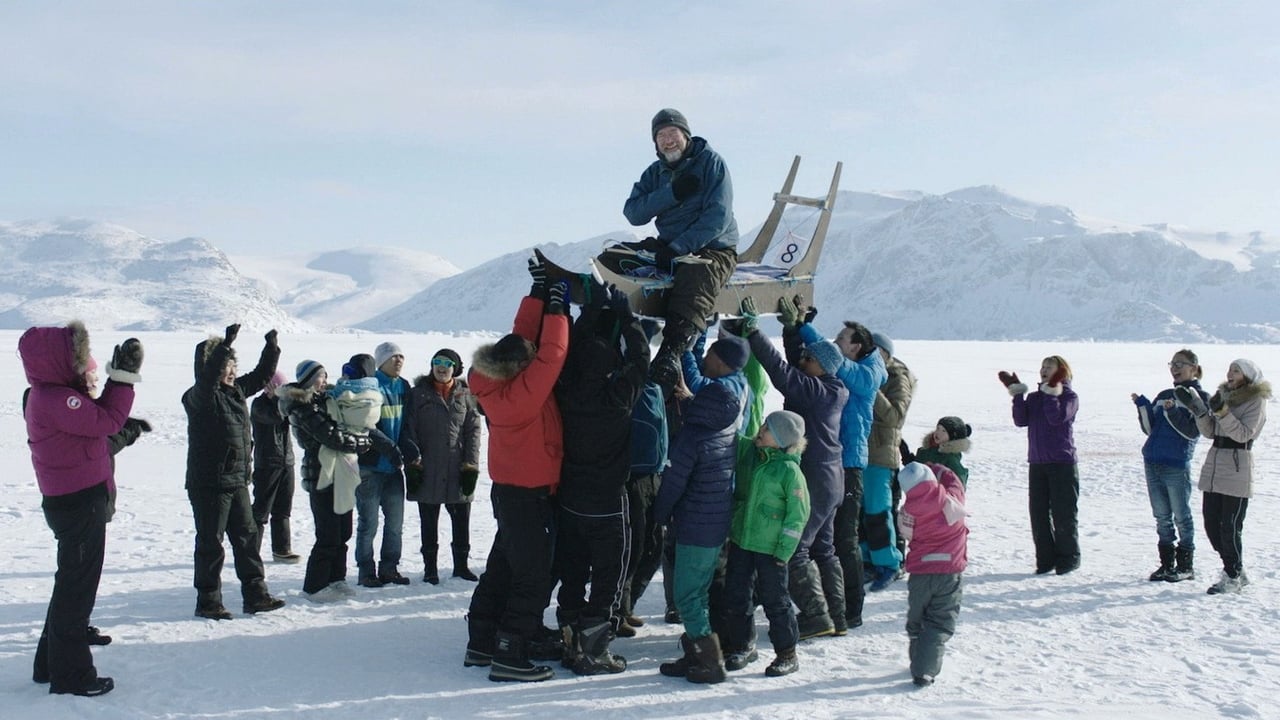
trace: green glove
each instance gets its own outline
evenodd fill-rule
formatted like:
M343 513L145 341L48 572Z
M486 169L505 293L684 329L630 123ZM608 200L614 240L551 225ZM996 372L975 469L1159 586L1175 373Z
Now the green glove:
M754 300L750 297L746 297L741 301L740 308L742 319L739 334L743 337L747 337L758 330L758 312Z
M460 469L459 476L460 493L465 496L470 496L474 494L478 483L479 469L476 465L466 464Z
M790 298L784 296L778 300L779 321L787 328L793 328L798 325L801 315L800 311L795 302Z

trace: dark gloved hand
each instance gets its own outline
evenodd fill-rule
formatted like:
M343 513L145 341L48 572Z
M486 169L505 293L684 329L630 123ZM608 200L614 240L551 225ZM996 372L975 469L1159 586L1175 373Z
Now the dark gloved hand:
M125 420L125 429L133 430L140 434L152 431L152 426L147 420L139 418L130 417Z
M744 297L740 304L740 310L742 317L740 332L740 336L746 337L757 331L759 321L757 308L752 297Z
M476 465L468 464L463 464L459 473L459 489L462 495L467 496L473 495L477 486L479 474L479 469Z
M899 452L902 465L906 465L916 461L915 455L911 450L908 444L905 440L900 440L899 447Z
M123 343L114 347L111 365L115 369L134 374L139 372L143 362L144 354L142 345L137 338L129 338Z
M1046 384L1051 387L1055 388L1065 380L1066 376L1066 370L1060 366L1049 378Z
M372 440L367 436L346 434L343 439L342 444L342 451L348 453L362 454L372 449L373 445Z
M1208 407L1214 414L1222 415L1225 408L1225 402L1221 394L1216 391L1209 399Z
M683 173L672 180L671 186L673 195L678 202L682 202L697 193L701 186L701 181L699 176L691 173Z
M818 313L818 309L813 306L809 306L804 313L803 322L805 324L812 324L813 321Z
M1208 412L1208 408L1203 400L1195 390L1185 386L1177 386L1174 390L1174 394L1179 403L1197 417L1205 416Z
M596 279L594 275L588 273L581 276L586 297L585 305L596 308L602 308L608 304L609 296L609 285L600 280Z
M800 323L801 313L794 299L783 296L778 302L779 321L787 328L794 328Z
M267 346L272 347L278 347L278 333L276 329L272 329L265 334L264 337Z
M224 342L229 346L234 343L241 326L238 324L232 324L227 326L224 333Z
M528 271L532 279L531 295L540 295L545 291L547 278L547 271L545 265L535 257L528 258Z
M725 318L720 321L720 326L723 333L733 336L743 337L743 319Z
M607 287L608 297L607 305L618 315L619 319L625 322L629 322L634 316L627 294L614 285L610 283Z
M1012 385L1021 383L1016 373L1012 373L1005 371L1001 371L997 374L999 379L1006 388Z
M562 280L551 285L548 291L547 313L552 314L568 314L568 306L567 302L568 286L566 282Z

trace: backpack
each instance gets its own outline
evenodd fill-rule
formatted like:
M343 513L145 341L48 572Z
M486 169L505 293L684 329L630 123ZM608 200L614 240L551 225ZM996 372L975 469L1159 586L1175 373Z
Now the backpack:
M635 475L651 474L661 472L667 464L668 445L669 441L667 417L662 388L654 382L650 381L645 383L632 411L631 450L632 454L631 473Z

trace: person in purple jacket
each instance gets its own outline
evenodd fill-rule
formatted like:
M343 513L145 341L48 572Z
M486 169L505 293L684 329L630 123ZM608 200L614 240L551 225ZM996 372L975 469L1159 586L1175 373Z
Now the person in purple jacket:
M1029 496L1029 511L1036 556L1036 575L1054 571L1060 575L1070 573L1081 565L1077 526L1079 484L1073 427L1079 404L1078 397L1071 387L1072 374L1069 364L1062 356L1052 355L1041 361L1039 390L1028 394L1028 386L1020 381L1015 373L1000 371L999 377L1012 397L1012 413L1015 426L1028 428Z
M114 484L110 437L124 428L134 401L134 384L139 382L143 352L141 343L132 337L116 347L106 371L109 378L101 394L94 398L90 388L96 365L91 357L88 332L80 321L73 321L65 327L33 327L24 332L17 345L30 388L24 413L30 451L46 520L57 541L57 570L37 657L46 656L46 668L36 668L34 679L42 681L41 669L46 669L51 693L100 696L114 689L114 679L98 675L90 651L89 618L94 607L104 559L106 526Z

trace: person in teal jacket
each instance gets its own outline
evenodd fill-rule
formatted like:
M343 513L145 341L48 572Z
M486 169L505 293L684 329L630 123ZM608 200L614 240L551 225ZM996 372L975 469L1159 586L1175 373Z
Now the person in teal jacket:
M727 623L726 670L741 669L756 658L754 623L755 597L764 607L769 623L769 637L777 656L764 672L771 677L794 673L799 668L795 650L799 634L797 618L788 591L787 564L799 544L811 510L806 482L799 463L805 444L805 425L802 416L790 411L777 411L767 416L755 437L738 436L736 478L725 588Z

